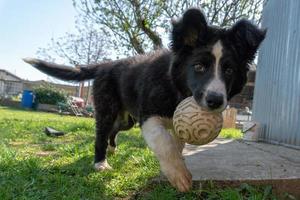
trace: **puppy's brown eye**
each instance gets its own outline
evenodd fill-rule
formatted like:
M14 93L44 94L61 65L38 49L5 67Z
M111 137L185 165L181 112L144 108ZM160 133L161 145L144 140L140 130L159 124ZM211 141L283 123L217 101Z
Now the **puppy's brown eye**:
M233 71L233 69L232 68L228 68L225 70L225 74L229 76L232 75Z
M206 67L200 64L196 64L195 66L194 64L194 69L197 73L198 72L202 73L206 71Z

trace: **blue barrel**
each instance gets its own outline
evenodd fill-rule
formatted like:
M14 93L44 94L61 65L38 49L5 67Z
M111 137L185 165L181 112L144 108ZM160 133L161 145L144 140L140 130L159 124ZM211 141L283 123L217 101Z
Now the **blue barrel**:
M21 102L22 107L27 108L32 108L33 104L33 92L29 90L24 90L22 96L22 104Z

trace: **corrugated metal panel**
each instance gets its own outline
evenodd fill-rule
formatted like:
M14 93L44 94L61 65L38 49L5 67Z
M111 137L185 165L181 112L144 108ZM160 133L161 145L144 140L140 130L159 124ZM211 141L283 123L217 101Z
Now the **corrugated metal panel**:
M264 9L262 26L268 28L267 36L260 50L259 55L256 79L255 87L253 113L253 119L261 123L264 127L260 137L262 140L273 143L277 143L300 148L300 20L300 0L269 0Z

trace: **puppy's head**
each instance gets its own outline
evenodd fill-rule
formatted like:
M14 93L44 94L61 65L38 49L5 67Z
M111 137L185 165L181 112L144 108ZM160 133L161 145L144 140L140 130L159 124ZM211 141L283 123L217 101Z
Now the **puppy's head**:
M221 28L208 25L204 16L200 10L196 9L189 9L184 14L182 18L177 22L173 22L172 41L172 50L174 53L173 63L171 67L171 74L176 85L182 90L187 90L192 94L199 105L213 111L220 111L225 109L228 100L241 91L247 80L248 64L252 62L255 57L255 54L260 44L265 37L266 31L259 28L246 20L241 20L228 29Z

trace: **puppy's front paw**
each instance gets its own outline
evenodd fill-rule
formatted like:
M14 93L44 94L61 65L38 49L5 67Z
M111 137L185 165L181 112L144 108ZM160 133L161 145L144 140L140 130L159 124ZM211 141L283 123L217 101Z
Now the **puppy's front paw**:
M109 170L113 169L112 168L108 163L106 159L105 160L94 164L94 166L95 170L100 171Z
M173 163L161 163L161 167L163 172L166 176L171 185L178 189L181 192L186 192L190 190L192 186L192 176L190 172L187 169L185 165L180 163L177 165Z

